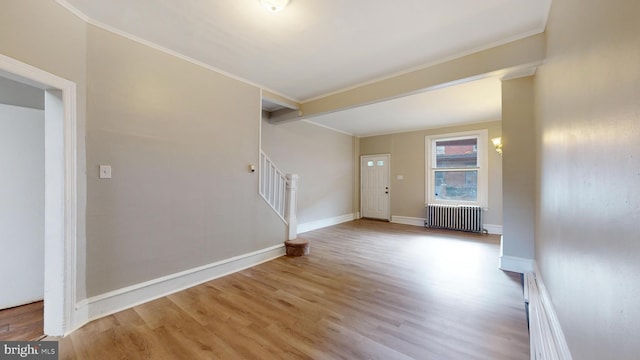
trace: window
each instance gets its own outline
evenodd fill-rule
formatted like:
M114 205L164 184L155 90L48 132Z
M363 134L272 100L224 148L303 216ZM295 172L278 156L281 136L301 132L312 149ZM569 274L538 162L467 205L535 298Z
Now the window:
M425 141L426 177L425 181L426 187L426 203L457 204L477 205L487 207L487 129L478 131L432 136L426 136Z

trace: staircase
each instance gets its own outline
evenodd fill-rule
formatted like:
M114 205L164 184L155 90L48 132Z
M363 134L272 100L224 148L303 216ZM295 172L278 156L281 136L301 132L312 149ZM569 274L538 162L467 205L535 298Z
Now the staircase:
M277 168L271 159L261 150L260 156L259 179L259 194L271 207L288 227L288 241L297 239L297 192L299 175L295 174L285 174Z

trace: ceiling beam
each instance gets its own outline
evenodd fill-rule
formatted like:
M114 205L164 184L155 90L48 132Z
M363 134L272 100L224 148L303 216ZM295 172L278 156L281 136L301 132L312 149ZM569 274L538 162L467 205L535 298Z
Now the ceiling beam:
M270 123L278 124L290 122L300 120L302 119L302 114L301 110L295 110L287 108L274 111L268 113L268 117L267 118Z
M542 64L546 56L546 35L542 33L522 39L481 51L455 59L364 85L332 94L305 102L299 105L298 111L291 111L271 114L270 122L275 123L306 119L329 113L379 102L429 90L492 76L507 77L514 73L521 73Z
M262 99L267 100L272 103L277 104L283 107L290 109L298 110L300 106L299 103L281 95L272 92L264 89L262 91Z

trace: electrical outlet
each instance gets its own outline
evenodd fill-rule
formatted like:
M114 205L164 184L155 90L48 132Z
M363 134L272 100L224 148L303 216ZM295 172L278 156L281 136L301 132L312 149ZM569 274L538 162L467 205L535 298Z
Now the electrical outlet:
M102 179L108 179L112 178L112 169L110 165L100 165L99 168L99 178Z

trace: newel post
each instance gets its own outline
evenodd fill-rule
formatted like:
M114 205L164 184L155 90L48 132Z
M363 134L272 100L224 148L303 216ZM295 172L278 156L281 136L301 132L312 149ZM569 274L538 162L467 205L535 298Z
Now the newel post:
M288 240L293 240L297 238L297 191L298 185L299 175L295 174L286 174L287 184L286 188L287 192L286 196L287 202L287 206L285 214L285 219L288 224Z

